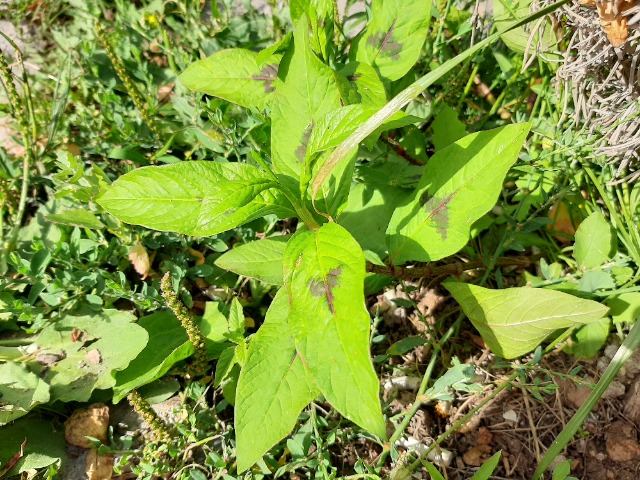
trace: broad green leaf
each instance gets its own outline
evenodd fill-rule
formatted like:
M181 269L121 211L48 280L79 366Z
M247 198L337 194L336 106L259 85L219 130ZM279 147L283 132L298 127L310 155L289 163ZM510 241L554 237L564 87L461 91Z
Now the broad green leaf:
M317 192L330 175L337 165L345 162L350 152L383 123L423 92L428 87L448 74L459 64L471 58L479 51L497 41L501 34L524 25L530 22L551 13L567 0L560 0L555 3L543 8L501 31L494 34L479 42L453 58L449 59L437 68L424 75L407 87L379 110L334 150L313 179L312 188L312 199L316 198Z
M322 394L342 415L381 438L385 438L385 426L382 416L378 393L379 385L369 354L370 318L365 307L363 290L365 273L365 258L355 239L342 226L328 222L315 231L300 230L290 239L285 252L285 283L291 306L289 322L296 347L302 360L309 369Z
M341 106L341 98L336 79L336 72L319 60L312 51L309 44L308 23L304 14L295 26L293 52L286 55L281 65L280 76L283 80L278 82L277 89L272 102L272 126L271 130L272 148L272 159L275 170L296 179L300 178L303 170L303 164L307 151L307 144L315 124L325 115Z
M139 355L123 370L115 373L114 402L119 402L132 390L155 381L163 376L177 363L190 357L194 352L194 347L188 340L187 333L177 318L170 311L160 311L139 319L138 325L147 331L149 338L148 343ZM204 317L196 322L206 340L209 358L217 358L230 346L227 337L238 333L236 329L229 326L229 321L222 312L222 305L215 302L206 302ZM241 326L240 336L244 330L244 325Z
M575 333L575 341L571 346L570 350L573 355L578 358L594 358L604 345L609 335L611 321L607 316L582 327Z
M640 292L633 292L623 294L607 299L606 302L607 306L610 307L610 314L614 322L618 324L625 323L632 324L640 318Z
M512 50L519 53L523 53L529 48L532 52L538 49L541 51L549 51L558 41L554 32L554 28L547 17L538 21L538 24L533 24L529 29L522 26L505 33L501 34L501 38L506 45ZM493 17L495 27L500 31L512 26L527 16L530 12L530 6L533 0L493 0ZM531 28L535 29L535 33L534 38L531 38Z
M364 31L358 38L352 49L351 58L368 64L376 68L382 77L392 81L403 77L417 61L428 32L431 16L432 0L373 0L372 4L373 18Z
M378 109L386 103L387 99L386 89L378 74L374 68L365 63L352 61L338 70L338 74L347 82L339 82L339 86L343 92L343 97L347 98L350 104L358 103L366 107Z
M385 232L396 206L401 204L411 195L411 190L393 187L385 185L373 186L366 183L358 184L352 188L347 206L338 219L338 223L344 227L358 242L368 260L381 266L387 255L387 249L385 241Z
M507 359L516 358L533 350L544 341L547 336L557 330L597 322L607 313L608 308L602 304L557 291L524 287L499 290L493 290L462 283L448 282L443 284L461 306L464 312L493 352Z
M310 21L309 28L311 47L318 56L326 61L329 59L329 55L333 41L334 17L334 4L333 0L290 0L289 7L293 23L297 24L304 14Z
M269 213L296 215L278 205L281 201L268 190L274 186L271 179L257 168L247 164L200 161L190 161L157 167L145 167L134 170L121 177L96 201L121 221L163 231L171 231L196 236L209 236L228 230Z
M220 356L217 362L216 367L214 381L214 387L219 387L222 382L230 373L233 366L237 364L235 351L237 347L233 346L225 349Z
M201 329L204 336L214 345L219 345L225 348L229 345L226 341L232 341L235 343L241 343L244 338L244 317L240 303L234 298L229 309L221 302L207 302L205 306L205 311L202 318ZM223 351L215 349L215 359Z
M404 355L417 347L425 344L428 341L424 338L416 336L409 336L411 337L406 337L396 342L387 349L387 355Z
M466 125L458 119L457 111L446 105L436 116L432 124L433 134L431 140L437 152L438 151L450 145L467 135Z
M46 217L49 221L63 225L74 226L93 229L103 229L105 226L95 214L85 209L75 209L59 213L51 214Z
M248 108L256 108L263 109L270 101L274 88L273 84L277 77L281 54L275 54L261 62L258 58L258 53L248 50L236 48L219 51L204 59L199 60L189 66L179 77L183 84L191 90L218 97Z
M612 233L610 224L599 211L593 211L580 225L575 233L574 257L581 268L591 268L599 266L607 261L612 253L614 242L614 237Z
M147 331L149 338L148 343L139 355L124 370L115 372L114 403L118 403L132 390L152 382L166 374L174 364L189 357L193 354L193 346L188 342L187 334L177 318L171 313L167 311L153 313L140 319L137 324Z
M615 289L615 281L609 272L601 270L591 270L584 273L579 283L579 290L590 293L598 290Z
M501 190L504 177L516 159L529 130L531 124L517 124L471 134L438 152L429 160L419 184L409 201L397 208L392 217L387 230L387 242L391 263L400 265L410 260L427 262L441 259L457 252L468 242L471 225L493 207Z
M136 318L129 313L115 310L103 310L99 313L80 316L66 316L47 325L36 337L35 342L39 348L38 355L33 366L41 369L42 378L50 385L51 401L87 401L95 389L111 389L116 383L114 376L115 371L124 370L139 354L147 344L148 335L145 329L135 323Z
M226 252L218 258L215 262L217 266L223 269L229 270L240 275L258 279L264 282L277 285L284 285L282 263L284 252L289 236L275 236L239 245Z
M235 421L238 473L243 472L254 464L272 447L291 432L302 409L317 396L317 390L295 347L288 322L289 310L288 298L285 289L280 289L269 308L264 323L252 338L250 343L247 362L241 371L236 391Z
M0 409L0 426L4 425L18 418L27 414L31 409L40 404L48 402L50 398L49 389L49 385L28 369L27 366L9 361L5 363L0 363Z
M20 445L27 439L24 451L24 455L11 470L7 473L6 478L25 472L42 469L56 463L60 465L67 459L66 444L64 437L64 429L54 424L51 420L31 417L27 417L19 420L10 425L0 428L0 471L14 455L20 452Z

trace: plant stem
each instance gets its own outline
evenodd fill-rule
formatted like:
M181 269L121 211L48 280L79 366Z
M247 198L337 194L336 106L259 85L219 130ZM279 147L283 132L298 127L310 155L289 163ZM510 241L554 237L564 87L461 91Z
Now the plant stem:
M460 275L465 271L488 267L483 260L473 260L466 262L459 262L443 265L429 265L422 267L417 267L413 268L384 266L368 263L367 268L368 272L407 280L419 278L432 278L442 276ZM533 264L541 258L540 254L528 257L507 257L499 258L492 262L492 266L514 266L527 267Z

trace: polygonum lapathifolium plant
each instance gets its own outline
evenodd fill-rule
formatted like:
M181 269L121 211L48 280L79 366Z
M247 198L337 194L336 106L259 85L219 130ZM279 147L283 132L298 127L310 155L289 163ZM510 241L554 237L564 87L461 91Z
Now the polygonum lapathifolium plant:
M187 88L270 113L271 131L270 151L257 152L245 163L191 161L136 169L115 181L97 201L121 221L196 236L212 236L268 214L301 219L301 226L291 237L269 238L242 245L219 257L218 266L280 286L260 329L251 337L248 352L240 374L235 397L238 471L245 471L293 428L301 410L320 395L344 416L384 441L386 435L377 379L369 353L370 318L364 304L365 261L398 266L410 261L434 261L456 253L467 243L471 225L494 206L505 176L516 159L531 126L520 123L469 135L436 152L425 167L407 164L395 156L383 162L360 162L354 177L359 146L348 143L366 130L363 143L373 149L381 133L420 121L400 109L434 81L478 49L472 49L428 75L387 103L387 92L410 71L419 56L429 30L431 0L373 0L371 21L350 45L348 56L340 49L332 0L291 1L294 30L277 44L259 52L237 49L220 51L191 65L180 77Z

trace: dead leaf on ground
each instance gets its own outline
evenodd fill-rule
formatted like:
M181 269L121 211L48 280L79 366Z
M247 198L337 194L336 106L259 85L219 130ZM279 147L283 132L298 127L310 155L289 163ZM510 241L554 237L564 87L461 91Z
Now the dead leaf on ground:
M108 480L112 478L114 460L113 456L109 456L99 455L97 451L92 450L88 452L86 460L86 474L88 480Z
M73 413L65 423L65 438L68 443L83 448L89 448L91 443L85 436L96 438L104 443L107 441L107 432L109 420L109 408L104 404L100 403L96 403L85 409L77 410Z
M637 435L634 426L624 421L615 421L608 428L606 434L606 449L610 459L614 461L621 462L636 461L640 459L640 445L637 440Z

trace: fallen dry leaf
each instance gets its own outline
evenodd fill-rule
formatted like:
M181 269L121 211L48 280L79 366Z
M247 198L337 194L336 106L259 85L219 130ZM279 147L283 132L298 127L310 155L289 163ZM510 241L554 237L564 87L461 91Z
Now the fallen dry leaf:
M68 443L83 448L89 448L91 443L85 436L96 438L105 444L107 437L107 433L109 418L109 408L104 404L100 403L96 403L85 409L76 410L65 423L65 438Z
M113 456L105 456L99 455L97 451L93 450L90 450L87 455L86 462L86 474L88 480L108 480L112 477L114 460Z
M143 280L147 276L150 270L150 261L149 256L146 250L143 245L139 242L138 242L130 248L128 256L136 272L143 276Z

